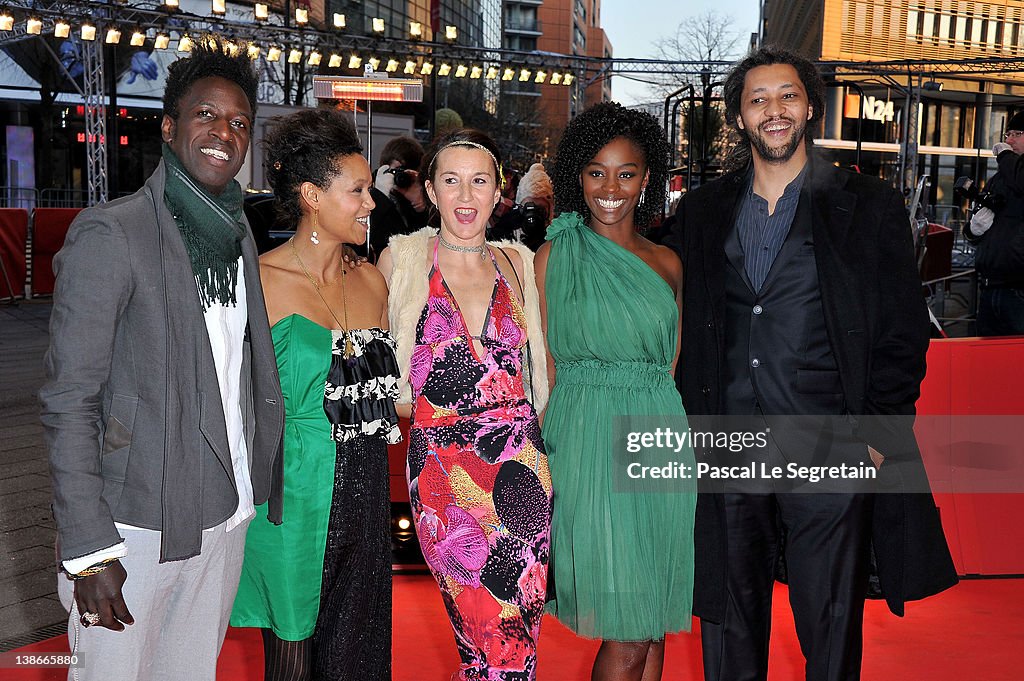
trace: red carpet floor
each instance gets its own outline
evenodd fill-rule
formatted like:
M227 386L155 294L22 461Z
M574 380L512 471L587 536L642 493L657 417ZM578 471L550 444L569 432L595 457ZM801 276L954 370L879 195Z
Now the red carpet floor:
M891 617L882 602L869 602L865 618L865 648L863 681L1021 681L1024 677L1024 579L967 580L951 590L926 601L909 604L906 618ZM395 576L394 632L394 681L446 681L458 661L452 636L438 593L430 576ZM578 639L549 616L543 625L539 655L539 681L587 680L597 643ZM770 678L775 681L802 680L802 661L788 608L786 588L778 586L773 627ZM218 678L224 681L261 681L262 677L262 654L258 632L248 629L231 629L220 658ZM696 622L693 634L668 637L665 681L696 681L702 677ZM0 668L0 679L14 681L55 681L66 678L66 670L15 670ZM27 647L20 652L53 652L67 649L67 640L61 637Z

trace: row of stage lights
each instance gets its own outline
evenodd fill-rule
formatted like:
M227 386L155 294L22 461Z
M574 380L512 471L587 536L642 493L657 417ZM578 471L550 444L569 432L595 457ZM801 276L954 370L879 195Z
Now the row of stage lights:
M436 66L436 76L463 78L526 82L570 86L576 80L573 73L488 64L453 63L449 60L439 60ZM344 63L350 69L359 69L365 61L375 72L382 63L386 73L429 76L435 72L435 63L425 56L421 62L410 58L403 60L393 57L383 60L376 56L364 57L358 53L351 53L346 59L336 52L330 52L327 59L327 68L341 68ZM320 50L314 49L307 53L297 48L273 44L267 47L266 59L270 62L277 62L284 58L291 64L305 63L311 67L320 67L325 57ZM103 39L106 44L119 44L122 38L122 29L116 25L106 26ZM87 20L79 29L80 39L93 42L98 36L98 28ZM71 23L59 18L54 24L54 37L62 39L70 38ZM153 39L155 49L169 50L171 39L169 33L157 31ZM146 43L147 32L139 27L130 32L129 45L140 47ZM26 34L41 35L43 21L30 17L26 22ZM5 10L0 16L0 32L13 30L14 18ZM178 40L177 51L190 52L195 40L186 34ZM248 57L254 61L262 55L263 47L256 43L249 43L246 48ZM231 41L225 43L230 51L241 49Z
M270 17L270 4L257 2L253 6L253 16L257 22L267 22ZM300 27L306 27L309 23L309 8L300 6L295 8L293 16L295 24ZM421 22L411 21L408 32L411 39L416 40L422 39L424 34L424 27ZM217 16L225 16L227 11L226 0L211 0L211 13ZM344 13L332 13L332 24L335 29L341 30L347 28L347 19ZM384 18L374 17L371 21L371 27L374 34L383 35L386 30L386 24ZM444 37L447 42L452 43L458 39L458 28L453 25L446 25L444 31ZM163 7L169 11L176 11L179 7L179 0L164 0Z

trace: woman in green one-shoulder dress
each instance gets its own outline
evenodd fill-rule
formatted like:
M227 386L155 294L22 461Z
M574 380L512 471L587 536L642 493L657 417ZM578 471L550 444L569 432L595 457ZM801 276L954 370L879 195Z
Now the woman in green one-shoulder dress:
M681 432L686 430L685 414L673 378L678 351L682 266L674 253L643 238L635 230L662 206L667 168L667 145L657 121L647 114L607 102L588 109L570 123L559 147L554 176L556 209L561 213L548 228L547 242L538 253L537 266L549 352L554 361L554 385L543 423L543 435L548 451L554 491L549 611L581 637L604 639L593 669L593 679L660 679L666 633L690 629L693 573L694 482L686 479L656 480L636 477L640 468L629 463L693 465L691 449L629 454L615 427L669 427Z

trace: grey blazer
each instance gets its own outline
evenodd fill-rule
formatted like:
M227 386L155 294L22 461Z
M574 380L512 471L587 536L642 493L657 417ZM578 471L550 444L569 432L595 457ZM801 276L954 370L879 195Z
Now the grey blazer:
M202 531L230 518L238 504L224 417L211 347L191 267L178 229L163 200L165 169L162 162L141 190L131 196L84 210L74 221L53 266L57 274L45 367L48 381L41 391L42 416L49 452L61 561L79 557L120 542L115 521L161 531L161 562L199 555ZM242 410L255 503L265 502L271 491L283 429L283 403L252 233L242 241L248 319L241 375Z

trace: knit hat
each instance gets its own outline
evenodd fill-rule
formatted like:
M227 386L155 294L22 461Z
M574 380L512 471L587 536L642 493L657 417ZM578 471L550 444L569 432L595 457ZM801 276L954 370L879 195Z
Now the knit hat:
M1008 120L1006 128L1007 131L1024 131L1024 110L1015 114Z

